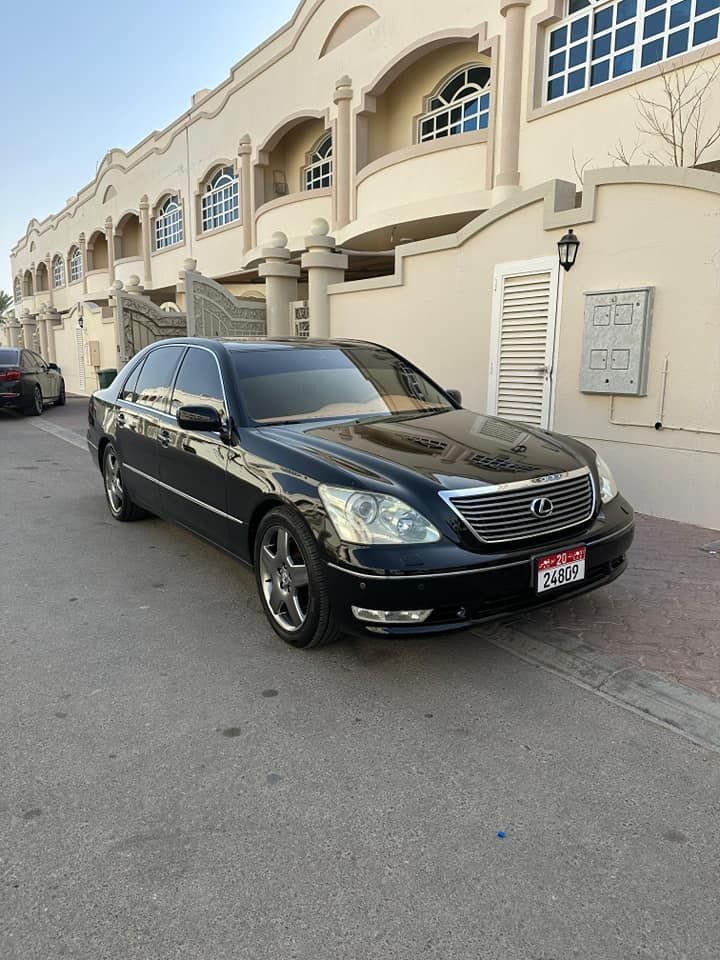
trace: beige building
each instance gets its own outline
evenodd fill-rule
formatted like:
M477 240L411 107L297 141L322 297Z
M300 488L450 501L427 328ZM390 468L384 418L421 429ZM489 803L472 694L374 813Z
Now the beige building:
M720 0L449 0L433 2L302 0L292 20L236 66L218 88L195 93L186 113L129 150L111 149L93 181L77 191L61 211L41 221L33 219L11 253L17 319L2 333L7 342L32 342L63 367L69 392L90 393L102 368L115 368L148 339L175 333L270 332L366 338L398 348L445 385L462 389L466 406L583 437L611 461L626 494L643 511L720 529L720 158L714 131L720 119ZM574 267L561 270L557 243L571 227L580 243Z

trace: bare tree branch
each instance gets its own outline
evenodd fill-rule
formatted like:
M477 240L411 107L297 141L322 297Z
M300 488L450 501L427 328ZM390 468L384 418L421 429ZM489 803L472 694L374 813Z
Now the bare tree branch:
M581 186L583 183L583 179L585 171L593 160L592 156L579 167L574 148L572 148L572 155L573 167L577 181Z
M641 145L639 139L629 152L621 138L620 137L612 151L608 151L608 157L618 164L628 166L632 165L635 156L639 150Z

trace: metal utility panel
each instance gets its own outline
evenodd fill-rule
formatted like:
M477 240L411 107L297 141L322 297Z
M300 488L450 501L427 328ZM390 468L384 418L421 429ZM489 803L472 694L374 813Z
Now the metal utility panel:
M580 390L585 393L642 396L646 395L649 343L654 287L645 287L636 289L585 294L583 357L580 380Z

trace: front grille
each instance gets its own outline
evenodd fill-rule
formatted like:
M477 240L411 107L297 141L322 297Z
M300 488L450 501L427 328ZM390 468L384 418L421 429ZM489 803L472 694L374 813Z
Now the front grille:
M595 508L594 486L588 469L584 468L567 474L456 493L444 491L441 495L463 520L480 540L489 543L498 543L537 538L587 523L593 516ZM553 511L545 516L537 516L531 507L539 500L550 500Z

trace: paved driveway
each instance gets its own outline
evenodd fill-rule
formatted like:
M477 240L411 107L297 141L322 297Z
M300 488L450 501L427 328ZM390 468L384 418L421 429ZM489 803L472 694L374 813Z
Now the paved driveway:
M471 636L421 642L349 641L310 654L289 650L265 627L249 571L195 538L156 519L124 526L110 520L98 474L84 451L22 419L0 414L0 548L4 562L0 591L0 958L11 960L69 957L87 960L290 960L418 960L575 960L715 960L720 937L718 890L720 775L718 756ZM84 404L77 401L40 419L81 435Z

